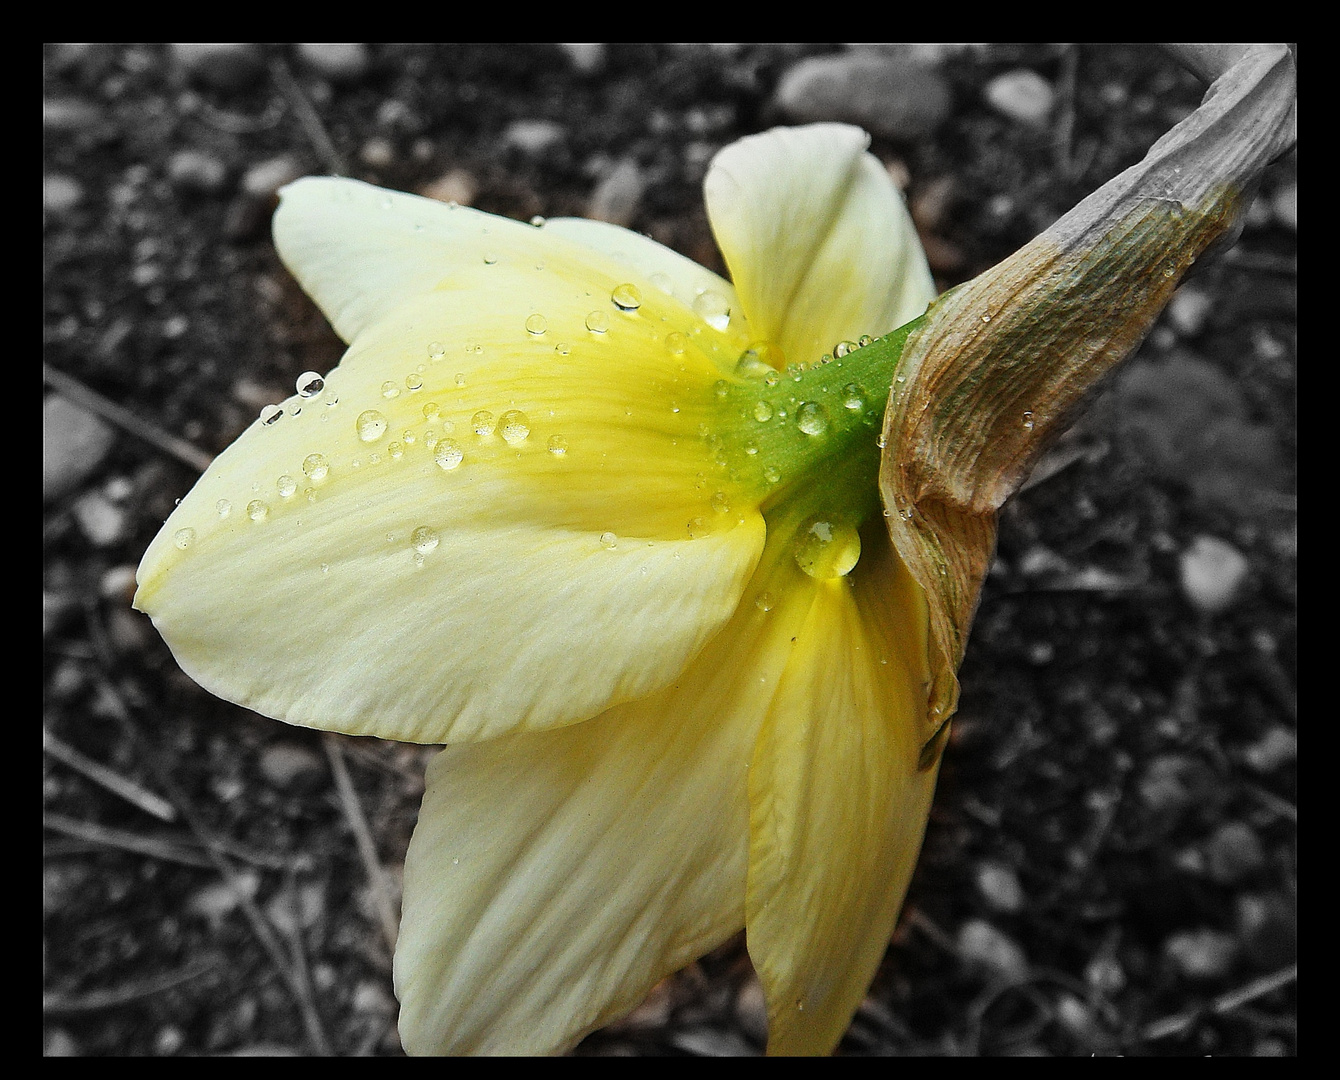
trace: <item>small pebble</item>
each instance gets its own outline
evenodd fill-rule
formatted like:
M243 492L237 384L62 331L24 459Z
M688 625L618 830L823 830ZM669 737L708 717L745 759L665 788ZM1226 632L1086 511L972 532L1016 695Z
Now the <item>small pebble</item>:
M100 120L101 114L96 106L77 98L43 98L43 129L48 132L75 131L91 127Z
M132 564L110 567L102 576L99 583L99 594L102 599L118 604L129 605L136 589L136 566Z
M302 64L315 74L333 83L350 84L362 80L370 65L370 53L365 43L323 43L302 43L297 45L297 55Z
M1187 979L1210 980L1222 977L1230 971L1236 961L1238 953L1238 944L1232 936L1209 928L1177 932L1165 940L1163 948L1164 955L1176 970Z
M186 905L187 911L204 919L217 929L228 916L239 907L244 899L253 899L259 889L260 877L255 870L241 870L234 875L233 883L219 881L203 886L190 896Z
M908 142L931 134L948 116L952 105L948 84L935 65L927 63L912 53L880 54L861 51L803 59L783 74L776 92L776 106L796 122L836 121L856 124L877 135Z
M359 152L360 160L366 165L374 169L385 169L395 162L395 150L393 144L385 138L379 136L368 139L363 145Z
M168 178L174 188L182 193L211 195L220 193L226 185L227 169L223 162L212 155L199 151L186 149L178 151L169 159L167 167Z
M43 177L43 212L59 217L66 215L76 207L83 200L84 192L82 186L73 178L63 174L50 174Z
M326 763L323 756L304 746L289 742L280 742L267 747L260 756L259 766L262 773L270 784L281 790L300 790L309 791L326 776Z
M985 87L985 96L988 103L1001 114L1018 122L1037 127L1044 126L1050 117L1054 102L1055 93L1051 84L1039 74L1029 69L1017 69L997 76Z
M1208 614L1216 614L1227 610L1236 601L1247 578L1250 568L1246 557L1231 544L1210 535L1200 535L1183 554L1180 560L1180 581L1183 593L1195 608Z
M300 162L290 156L282 155L258 162L247 169L242 178L241 189L244 194L254 199L268 199L276 196L282 187L304 175L306 171Z
M528 155L537 156L564 140L567 132L562 125L553 121L541 119L518 119L509 124L502 134L501 141L503 145L513 147Z
M1205 846L1206 870L1214 880L1222 884L1232 884L1257 872L1265 865L1265 854L1260 840L1249 826L1241 822L1229 822L1217 829Z
M558 46L576 71L585 76L592 76L598 74L604 69L607 59L606 43L558 43Z
M173 43L170 47L170 55L174 65L189 78L213 89L228 93L240 92L257 84L265 74L265 58L260 46L250 43Z
M454 169L420 189L422 195L446 203L455 203L462 206L472 205L478 193L479 185L473 174L463 169Z
M1259 773L1268 773L1283 765L1296 760L1297 752L1297 741L1295 733L1285 727L1277 726L1268 730L1255 742L1247 747L1243 753L1244 759L1253 770Z
M1014 913L1022 910L1026 898L1018 877L1012 868L1000 863L988 862L981 865L978 870L976 880L977 888L989 906L1000 913Z
M101 491L90 491L81 496L75 503L73 509L74 517L86 539L96 548L114 547L128 535L129 517L126 510L112 502Z
M1296 905L1285 896L1276 894L1263 896L1251 895L1240 896L1237 901L1237 930L1248 958L1259 970L1275 970L1297 961L1297 922Z
M1023 949L1008 935L984 920L972 919L962 924L957 939L957 946L961 957L969 966L980 970L999 980L1011 983L1021 982L1028 977L1028 961Z
M395 1001L386 991L381 984L368 980L363 980L355 988L351 1004L355 1013L391 1016L396 1010Z
M630 158L624 158L598 184L592 194L587 212L588 217L626 227L632 223L638 212L646 184L643 174L636 161Z
M1213 297L1204 289L1191 285L1179 288L1168 305L1165 316L1181 338L1193 338L1202 333L1206 327L1213 309Z

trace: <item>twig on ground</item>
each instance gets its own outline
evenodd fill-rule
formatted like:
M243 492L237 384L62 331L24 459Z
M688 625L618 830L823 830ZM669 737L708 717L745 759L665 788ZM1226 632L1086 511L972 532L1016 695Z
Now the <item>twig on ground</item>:
M77 996L43 992L43 1011L45 1015L67 1015L105 1010L118 1007L162 992L205 975L218 966L218 960L211 958L193 962L176 971L167 973L139 982L108 990L94 991Z
M329 761L342 807L348 822L355 836L357 846L366 871L376 904L382 931L391 954L394 954L398 933L398 920L391 888L377 855L374 841L360 802L351 782L343 756L339 736L328 732L323 739L323 745Z
M204 854L189 849L169 839L138 834L105 826L95 822L84 821L53 813L43 813L43 827L95 847L112 848L188 866L209 868L214 865Z
M273 78L292 106L303 129L328 172L336 176L348 176L347 164L336 148L319 115L308 99L284 60L278 57L272 64Z
M1217 997L1204 1009L1188 1010L1151 1023L1144 1028L1142 1035L1143 1041L1154 1041L1181 1033L1191 1026L1197 1018L1206 1012L1219 1016L1226 1015L1255 1000L1284 987L1295 981L1297 976L1297 965L1295 964L1270 974L1256 979L1235 990Z
M198 472L203 473L213 461L212 457L189 442L171 434L85 386L74 378L43 363L43 382L71 400L132 435L146 442Z
M176 820L176 812L170 803L109 768L89 758L74 748L66 744L44 727L43 732L43 750L72 769L147 813L169 824Z

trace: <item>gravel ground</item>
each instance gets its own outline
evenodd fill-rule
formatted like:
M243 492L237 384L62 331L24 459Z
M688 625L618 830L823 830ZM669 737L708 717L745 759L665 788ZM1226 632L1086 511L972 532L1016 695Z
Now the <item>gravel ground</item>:
M701 205L701 179L712 153L740 135L825 115L864 123L907 195L942 287L991 266L1143 152L1201 99L1202 88L1167 57L1147 47L1028 45L858 48L833 44L196 46L59 44L44 46L44 908L44 1052L49 1055L398 1054L386 918L421 794L424 749L329 737L268 721L211 698L183 676L146 620L128 608L135 564L175 501L267 402L287 397L299 371L333 367L343 348L279 264L267 235L276 188L298 175L333 171L514 216L587 214L626 224L720 269ZM1238 247L1184 285L1149 339L1003 514L999 549L962 672L963 696L918 874L884 966L839 1053L908 1055L1295 1054L1296 158L1291 154L1268 172ZM745 1054L762 1048L762 1002L740 940L665 981L632 1017L585 1040L578 1054Z

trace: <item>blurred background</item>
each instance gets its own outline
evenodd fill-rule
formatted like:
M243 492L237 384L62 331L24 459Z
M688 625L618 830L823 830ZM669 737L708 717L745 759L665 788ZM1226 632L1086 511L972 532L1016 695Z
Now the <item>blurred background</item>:
M279 187L300 175L334 172L514 217L588 215L634 228L722 272L702 207L701 180L713 153L736 138L779 124L831 119L860 124L906 196L941 288L989 268L1126 166L1199 103L1204 87L1153 47L1067 44L62 44L44 45L43 898L44 1052L49 1055L400 1054L389 972L400 872L431 750L322 735L263 719L210 697L182 675L147 620L129 608L136 562L177 499L267 403L288 397L299 372L334 367L343 346L277 261L267 230ZM854 1055L1294 1054L1295 1050L1296 876L1296 156L1268 171L1237 246L1184 284L1146 342L1003 513L998 552L961 674L964 689L917 878L888 957L839 1052ZM586 1039L577 1054L751 1055L764 1045L763 1003L741 939L663 982L631 1017Z

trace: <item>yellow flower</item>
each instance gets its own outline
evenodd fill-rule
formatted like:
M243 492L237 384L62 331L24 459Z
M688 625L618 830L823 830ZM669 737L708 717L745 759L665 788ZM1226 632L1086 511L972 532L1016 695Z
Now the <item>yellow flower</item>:
M202 475L144 556L137 597L190 675L214 693L289 723L447 746L434 761L407 863L396 976L402 1038L411 1053L560 1051L637 1004L656 982L744 928L768 1000L771 1052L828 1052L838 1043L884 952L916 858L934 783L925 598L892 551L877 506L878 434L902 335L857 348L922 314L932 283L900 196L856 128L819 125L749 137L719 153L705 182L708 211L734 285L644 237L597 222L555 219L538 228L345 180L307 179L287 188L274 228L280 254L350 346L340 366L261 418Z

